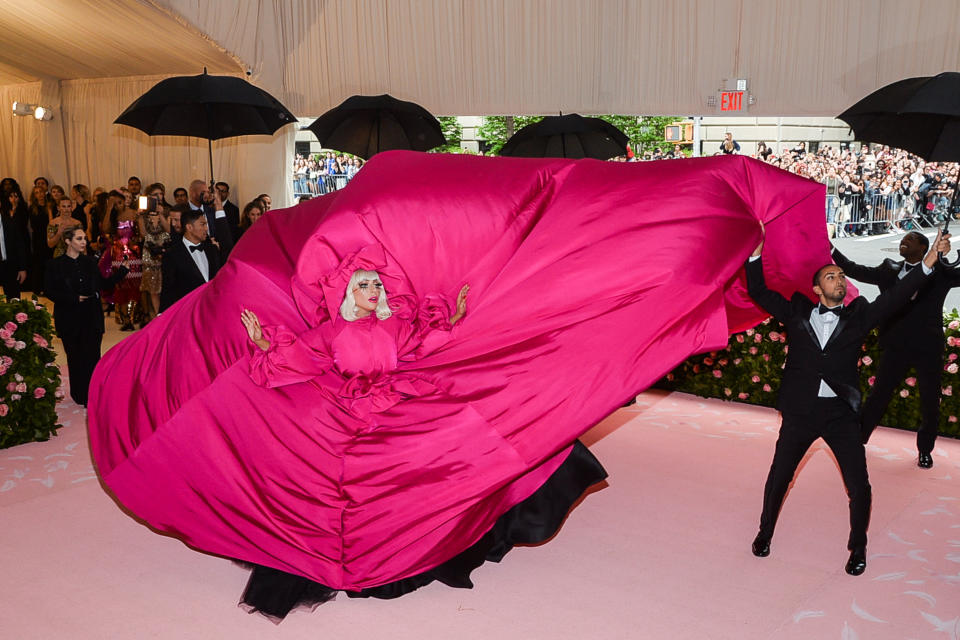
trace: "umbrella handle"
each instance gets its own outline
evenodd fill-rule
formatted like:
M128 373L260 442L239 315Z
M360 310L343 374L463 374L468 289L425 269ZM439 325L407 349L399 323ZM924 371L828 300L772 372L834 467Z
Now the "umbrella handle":
M952 218L954 205L957 201L957 189L955 188L954 195L950 207L949 207L942 231L943 236L949 234L949 228ZM938 258L941 264L951 267L955 267L960 265L960 249L958 249L958 257L952 262L946 258L944 253L938 251Z

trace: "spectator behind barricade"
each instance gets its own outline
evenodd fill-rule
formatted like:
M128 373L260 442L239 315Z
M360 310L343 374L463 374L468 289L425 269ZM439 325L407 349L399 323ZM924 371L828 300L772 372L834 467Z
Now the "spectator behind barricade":
M772 151L767 145L764 141L759 141L757 147L755 157L764 161L767 161L772 153Z
M173 194L174 200L174 205L188 205L189 201L189 195L187 190L183 187L179 187L174 190Z
M244 234L248 229L260 219L264 212L261 200L256 199L246 204L240 215L240 235ZM309 195L301 196L301 201L304 197L310 199Z
M312 196L308 194L304 194L298 198L298 204L301 204L312 199Z
M238 239L238 235L240 220L240 211L237 205L229 201L230 189L228 183L222 181L216 183L215 188L219 194L223 209L226 214L228 224L230 227L233 238Z
M733 139L732 133L726 132L723 141L720 145L720 152L728 155L738 153L740 150L740 144Z

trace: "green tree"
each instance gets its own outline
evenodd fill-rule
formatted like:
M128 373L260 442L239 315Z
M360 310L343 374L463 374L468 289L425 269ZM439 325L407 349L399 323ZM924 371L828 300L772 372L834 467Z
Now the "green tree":
M443 135L446 139L446 143L434 149L435 152L460 153L460 145L462 138L462 127L459 123L456 116L440 116L438 119L440 123Z
M543 116L499 116L485 116L483 125L478 130L479 137L488 143L488 151L498 155L501 148L512 135L526 126L542 120ZM511 123L513 131L509 131Z

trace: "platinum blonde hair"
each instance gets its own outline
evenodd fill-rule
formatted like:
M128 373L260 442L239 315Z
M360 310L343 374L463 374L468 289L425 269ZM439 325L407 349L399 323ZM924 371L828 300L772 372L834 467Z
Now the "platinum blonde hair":
M353 296L354 289L358 287L361 282L366 281L382 281L379 275L376 271L372 271L358 269L352 275L347 285L344 298L340 307L340 315L346 320L351 322L357 320L357 308ZM384 320L392 316L392 312L388 305L386 290L381 288L378 302L374 312L379 320Z

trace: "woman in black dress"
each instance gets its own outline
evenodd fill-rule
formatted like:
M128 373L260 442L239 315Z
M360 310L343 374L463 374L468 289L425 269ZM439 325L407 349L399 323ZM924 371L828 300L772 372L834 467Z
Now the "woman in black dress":
M70 395L76 403L86 407L90 380L95 366L100 359L102 338L105 330L104 320L100 299L100 290L112 286L124 278L128 270L124 262L108 279L102 277L95 260L86 254L87 239L84 230L78 227L72 227L64 231L63 236L66 247L65 253L49 262L46 268L45 285L46 294L54 303L53 317L56 331L63 343L66 356L70 381Z

